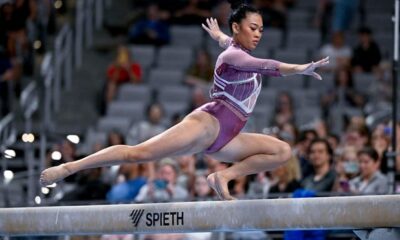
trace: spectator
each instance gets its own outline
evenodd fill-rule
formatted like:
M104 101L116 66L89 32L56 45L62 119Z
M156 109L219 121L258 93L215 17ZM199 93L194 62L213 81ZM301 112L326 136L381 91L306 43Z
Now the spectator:
M88 169L83 171L77 175L76 183L77 183L74 187L72 191L66 193L60 201L86 201L103 200L106 198L106 194L110 188L109 184L104 183L101 179L102 172L102 168L95 168L93 169Z
M146 109L146 120L140 122L133 125L129 130L126 136L126 143L129 145L134 145L144 141L162 132L167 128L163 125L161 121L163 118L163 109L159 103L154 102L149 105Z
M187 112L189 113L194 110L206 103L209 100L208 96L206 96L204 89L203 89L199 87L195 87L192 92L191 101Z
M186 79L186 83L187 83L195 87L207 88L208 89L210 84L212 83L214 73L214 69L211 63L211 57L209 53L204 49L200 49L197 53L196 59L195 63L191 66L187 74Z
M349 29L352 25L352 21L354 17L354 16L357 12L359 1L360 0L335 0L334 2L333 15L333 19L332 27L334 32L338 31L343 32Z
M183 155L185 156L180 156L176 157L176 160L179 166L180 171L178 176L177 179L177 184L186 189L192 190L193 188L196 174L195 173L196 169L195 168L196 159L194 155Z
M207 182L206 175L202 174L196 174L193 190L192 197L193 195L194 200L203 201L211 200L213 198L213 194L212 190L209 186Z
M331 163L333 155L333 152L327 140L323 139L316 139L311 142L308 154L310 162L313 168L313 173L307 177L302 180L301 184L304 188L308 190L312 190L316 192L329 192L333 189L336 176L335 171L331 168Z
M335 170L337 175L335 183L334 190L335 192L350 193L350 186L349 181L356 176L359 172L359 165L357 157L357 150L352 146L347 146L343 148L343 152L339 158L335 160Z
M229 28L229 24L228 21L231 10L230 3L229 3L226 1L220 1L215 10L214 14L216 18L221 29L227 29Z
M111 146L116 145L125 144L125 141L123 136L118 130L114 129L115 130L112 130L108 133L106 141L107 146Z
M249 183L249 187L247 192L247 196L251 198L268 198L268 194L270 190L270 188L272 184L271 180L267 177L266 172L262 172L257 174L254 180Z
M321 34L321 43L325 43L328 39L329 34L331 29L331 23L334 1L335 0L319 0L317 4L315 5L317 5L314 18L314 24L319 30Z
M287 3L290 1L274 0L256 0L258 1L254 1L254 6L261 11L263 18L264 25L265 27L269 27L278 28L282 30L282 32L286 33L287 29L287 23L288 7Z
M286 123L292 123L294 122L293 101L289 93L287 92L281 92L277 97L276 105L275 106L274 125L276 125L280 127Z
M295 142L298 137L297 135L298 135L297 129L293 123L287 122L282 125L280 130L278 133L278 138L286 142L292 147L294 147L296 142Z
M358 151L365 147L369 145L370 138L369 137L369 132L368 128L364 125L359 125L359 126L352 124L353 125L349 125L345 133L344 140L344 145L347 146L354 146L356 149Z
M245 176L234 180L230 185L231 191L236 198L243 198L248 190L248 180L247 176Z
M360 150L357 154L360 166L360 176L355 178L350 181L350 188L353 193L360 194L385 194L389 192L389 188L388 181L387 177L380 172L379 167L380 163L378 154L373 148L367 147Z
M359 72L366 72L368 73L373 72L377 72L379 64L381 60L381 55L379 47L373 39L371 29L364 27L359 29L358 33L359 35L359 42L357 46L353 50L353 57L351 62L354 71Z
M147 181L148 173L147 164L125 164L120 166L119 171L119 175L122 176L122 181L114 185L107 194L107 201L113 203L126 202L133 201L137 196L141 188L145 185Z
M400 152L400 122L399 120L396 124L396 133L397 137L395 138L397 138L396 143L397 141L397 147L396 151L399 152ZM400 172L400 154L398 154L396 158L396 168L398 169L396 169L399 174Z
M300 188L300 184L298 180L300 179L300 167L297 158L293 157L288 161L288 163L284 165L283 165L272 171L271 176L272 174L272 178L275 182L275 184L271 187L269 192L274 194L283 193L291 193Z
M169 29L168 25L161 19L160 9L159 9L158 5L154 4L150 4L147 8L146 13L146 17L130 27L128 35L129 42L133 43L142 44L149 44L159 46L169 43L170 38Z
M316 130L318 138L327 138L329 133L328 127L326 122L324 120L320 119L314 123L315 132Z
M341 68L335 71L334 82L335 82L334 86L327 94L322 97L322 107L325 111L324 113L327 117L330 107L337 106L342 108L347 107L356 107L361 108L364 104L364 100L363 96L359 94L354 90L353 85L353 78L352 73L349 69L345 68Z
M295 154L298 159L299 159L301 171L301 176L304 178L308 176L312 173L313 169L313 168L308 158L307 153L308 150L312 141L317 138L317 134L315 130L311 129L307 129L309 130L304 130L299 134L299 138L297 141L295 148Z
M6 47L7 51L11 58L18 58L22 63L23 69L25 74L31 75L33 72L33 54L28 34L31 34L33 30L33 23L36 19L37 11L37 5L36 1L32 0L16 0L16 1L4 3L1 7L2 11L0 15L2 19L1 22L3 22L6 35ZM30 27L28 29L28 22Z
M141 66L137 63L132 61L130 55L129 49L125 46L118 46L116 58L112 64L108 67L107 72L106 97L105 97L107 105L113 100L118 88L121 84L128 83L132 83L136 84L142 82L142 70Z
M128 202L134 200L138 193L141 187L145 184L150 173L149 164L145 163L143 164L124 164L119 166L116 174L112 174L111 172L115 167L108 168L108 175L116 175L116 182L107 193L107 201L113 203L124 202ZM125 140L123 136L118 131L114 130L108 133L107 140L107 146L125 144Z
M189 0L186 6L185 6L181 9L177 10L174 15L175 19L174 20L175 23L185 25L199 25L203 23L204 23L205 19L211 17L212 1L208 0Z
M134 145L140 143L138 142L143 142L160 133L164 131L166 128L162 122L163 116L163 109L159 103L153 102L146 109L146 120L137 123L131 126L126 136L126 143L129 145ZM154 162L147 163L149 170L149 179L154 179L155 169Z
M141 188L139 193L135 200L135 201L140 202L145 202L154 201L158 202L163 201L181 201L187 199L188 195L187 190L176 184L177 178L179 171L178 167L172 159L166 158L159 162L157 172L157 176L155 180L151 182L149 182Z
M335 70L340 68L349 66L352 52L351 53L351 49L347 44L346 46L345 41L344 34L341 32L335 32L332 37L331 43L325 44L320 50L320 56L324 56L324 57L328 56L330 57L329 64L322 68L328 71L335 71Z
M8 57L4 48L0 46L0 108L0 116L4 116L10 111L11 105L10 101L14 94L9 90L15 91L15 95L17 93L18 86L16 86L20 77L20 66L14 61ZM13 87L17 87L15 90Z
M390 133L386 132L390 129L383 124L378 124L375 128L372 133L371 140L371 145L377 152L379 156L379 160L383 163L385 156L384 156L390 145Z

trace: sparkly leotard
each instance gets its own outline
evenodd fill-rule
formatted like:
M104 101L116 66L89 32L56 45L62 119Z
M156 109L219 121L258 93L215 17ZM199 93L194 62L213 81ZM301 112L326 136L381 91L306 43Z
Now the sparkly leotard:
M211 153L219 151L223 147L237 135L245 125L254 108L258 96L261 90L261 75L276 76L281 76L279 69L280 62L273 60L256 58L251 56L248 51L237 44L230 39L225 42L221 46L227 49L219 55L216 63L214 75L214 83L210 93L212 101L199 108L199 110L205 111L218 119L220 126L220 130L217 138L213 144L206 149L206 153Z

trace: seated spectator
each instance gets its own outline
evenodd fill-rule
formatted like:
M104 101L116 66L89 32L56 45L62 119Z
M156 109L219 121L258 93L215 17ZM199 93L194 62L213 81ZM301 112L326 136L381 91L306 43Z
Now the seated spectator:
M126 136L126 143L129 145L135 145L141 142L143 142L158 134L162 132L167 128L162 124L163 114L164 116L163 110L160 104L156 102L152 102L146 109L146 119L131 126Z
M334 71L337 69L344 67L348 67L350 63L351 55L352 54L351 49L347 44L346 46L344 35L342 32L335 32L332 37L331 43L325 44L320 50L320 56L324 57L328 56L330 57L329 62L330 63L323 68L322 69L329 71Z
M187 4L183 8L176 11L174 15L174 23L178 24L187 25L199 25L203 23L204 23L205 19L211 17L211 10L213 6L212 1L208 0L189 0Z
M108 179L112 178L117 180L111 180L115 183L107 194L107 201L113 203L126 202L133 201L137 195L141 187L146 183L149 173L149 165L145 163L143 164L124 164L119 166L114 170L115 167L106 168L106 174ZM107 146L125 144L125 140L123 136L117 130L113 130L108 133L107 140ZM113 170L117 173L112 173Z
M355 91L353 85L353 76L351 71L347 68L341 68L335 71L334 82L334 87L330 90L329 90L327 94L322 97L322 107L325 111L324 114L327 115L329 111L329 109L333 106L346 107L361 107L364 105L365 101L363 96Z
M319 0L321 1L317 1L316 6L315 13L313 17L313 22L315 27L319 29L321 37L321 43L325 43L328 39L328 36L330 32L331 28L332 10L333 12L334 1L330 0Z
M146 13L146 17L140 20L129 28L128 38L129 42L139 44L149 44L159 46L164 45L169 43L170 39L169 27L166 22L165 23L161 17L160 11L158 5L154 4L150 4L147 8Z
M369 28L363 27L365 28L360 28L358 32L359 36L359 42L357 46L353 50L353 55L351 63L354 71L359 72L370 72L377 71L379 64L381 60L381 55L379 47L372 37L372 33Z
M357 12L359 3L361 1L355 0L335 0L334 3L333 10L332 27L334 32L338 31L343 32L349 29L352 25L352 23L353 19Z
M397 138L396 143L397 141L397 147L396 151L399 152L400 152L400 121L397 121L396 128L397 128L396 131ZM397 173L400 173L400 154L398 154L396 158L396 169Z
M275 106L274 125L280 127L286 123L293 123L294 121L293 101L289 93L287 92L282 92L277 96L277 100Z
M187 73L186 79L186 83L195 87L209 88L209 84L211 84L213 80L214 68L212 64L211 57L209 53L204 49L200 49L197 53L195 62L190 68Z
M357 150L352 146L345 146L341 155L335 162L335 170L337 175L334 188L334 192L349 193L350 191L350 186L349 181L356 176L359 172L359 163L357 157Z
M282 140L286 142L292 147L294 147L296 143L297 137L298 139L298 134L296 126L292 123L288 122L282 125L278 133L277 137Z
M388 181L387 177L380 172L379 167L380 163L378 154L373 148L367 147L359 151L357 155L358 157L360 168L360 176L355 178L350 181L350 188L353 193L360 194L385 194L389 192L389 188Z
M218 23L222 30L223 29L227 29L229 28L229 24L228 21L231 11L231 4L226 1L220 1L216 7L214 13L215 18L216 18Z
M118 46L116 58L112 64L108 67L107 72L106 97L105 97L107 105L113 100L118 88L121 84L128 83L135 83L133 84L141 83L142 79L142 71L141 66L137 63L132 61L130 57L130 53L128 48L124 46Z
M126 143L129 145L135 145L141 142L144 142L152 137L157 135L166 130L166 128L162 122L163 116L163 109L159 103L153 102L146 109L146 120L141 121L132 125L128 131L126 138ZM154 166L154 162L147 163L149 170L149 178L152 179L154 178L155 167Z
M10 101L14 94L17 94L19 86L19 80L21 73L20 69L20 65L15 61L8 57L6 52L4 48L0 44L0 116L5 116L11 109L11 103ZM13 94L10 90L15 91Z
M148 173L147 164L125 164L120 166L119 170L120 182L116 183L110 190L107 194L107 201L112 203L116 203L133 201L137 196L141 188L145 185L147 181Z
M102 168L95 168L89 169L83 171L77 175L76 180L76 184L72 191L67 192L60 201L86 201L101 200L105 200L106 194L110 188L109 184L103 182L101 178L102 172Z
M247 196L250 198L268 198L268 193L269 193L272 182L267 176L266 172L262 172L257 174L254 180L249 183L249 187L247 192Z
M373 147L377 152L379 156L379 160L381 161L383 166L383 164L385 159L385 155L387 151L390 146L390 133L386 132L391 128L387 128L384 124L380 124L375 127L375 128L372 133L371 140L371 147Z
M238 178L231 182L230 186L228 186L232 189L231 191L236 198L243 198L248 190L248 184L249 184L248 180L248 176L245 176Z
M204 201L211 200L213 197L213 192L211 188L209 186L206 177L206 175L202 174L196 174L194 184L192 195L194 199L195 200L200 201Z
M300 184L298 180L300 179L300 169L298 161L298 159L294 157L292 157L288 162L288 163L277 168L271 172L271 175L274 182L275 182L273 186L270 187L269 193L275 194L282 193L291 193L300 188Z
M191 99L191 101L188 108L187 113L189 113L194 110L198 108L204 104L208 102L209 98L205 93L205 88L195 87L192 92Z
M164 158L164 159L160 161L157 170L156 179L148 183L141 188L139 193L135 200L135 201L140 202L155 202L176 201L180 201L188 199L188 191L177 184L177 178L179 170L174 160L168 158Z
M285 32L287 30L287 26L288 4L291 1L273 0L256 0L258 1L254 1L254 4L257 9L259 9L262 14L265 27L269 27L278 28Z
M356 148L356 151L358 151L365 147L369 145L370 138L369 136L369 132L368 128L364 125L356 125L352 124L348 126L344 135L344 146L352 146Z
M186 189L193 189L196 174L195 171L196 171L195 167L196 159L194 155L185 155L183 156L179 156L175 158L179 166L180 171L178 176L177 179L177 184L181 186Z
M332 191L336 177L336 172L331 168L331 163L333 155L333 152L327 140L323 139L316 139L311 142L310 147L308 153L308 157L313 168L313 173L307 177L302 180L301 184L304 189L308 190L312 190L316 192L328 192Z
M36 1L30 0L18 0L4 3L1 7L0 21L4 26L4 30L6 34L6 48L10 57L20 59L23 69L24 74L31 75L33 74L33 53L29 37L31 37L33 24L36 20L37 16L37 5ZM30 24L31 28L28 28L28 23Z
M317 133L316 131L312 129L307 129L309 130L304 130L300 132L299 137L296 144L294 148L294 152L295 156L299 159L301 171L301 176L304 178L308 176L313 172L313 168L308 158L308 150L312 141L317 138Z
M327 138L328 136L329 131L328 128L326 121L319 119L314 124L314 128L317 133L319 139L320 138Z

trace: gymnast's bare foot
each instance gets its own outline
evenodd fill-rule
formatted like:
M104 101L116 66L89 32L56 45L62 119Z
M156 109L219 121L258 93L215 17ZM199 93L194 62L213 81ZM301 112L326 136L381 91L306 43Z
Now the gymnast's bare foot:
M216 173L211 173L213 174L208 175L207 180L208 184L218 195L221 200L236 200L236 198L232 197L229 192L228 187L228 181L224 179L221 175Z
M66 164L61 164L61 165L53 167L46 169L41 173L40 179L40 183L43 187L44 186L50 185L59 181L67 177L72 174L74 173L66 167Z

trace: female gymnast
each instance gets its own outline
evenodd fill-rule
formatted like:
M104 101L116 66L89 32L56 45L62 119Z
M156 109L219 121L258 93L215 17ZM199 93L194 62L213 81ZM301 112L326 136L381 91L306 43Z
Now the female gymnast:
M222 200L234 200L228 190L228 181L243 176L271 170L285 163L291 156L291 150L288 144L270 136L252 133L240 133L246 122L252 112L261 89L261 74L272 76L286 76L294 74L310 75L321 80L321 76L313 71L317 68L323 66L329 62L328 58L306 64L290 64L268 59L253 58L249 53L255 49L262 35L263 29L263 22L260 13L251 6L234 1L230 1L233 10L229 19L230 29L233 35L232 39L221 32L215 19L207 19L207 25L202 25L212 38L219 42L220 46L226 48L218 57L215 68L214 84L211 90L212 101L191 112L181 122L162 133L144 142L134 146L122 145L117 145L109 147L79 160L52 167L43 171L40 178L40 183L44 186L57 182L72 174L85 169L129 163L141 163L159 159L165 157L192 154L204 151L213 158L221 161L236 163L228 168L211 174L206 178L209 184Z

